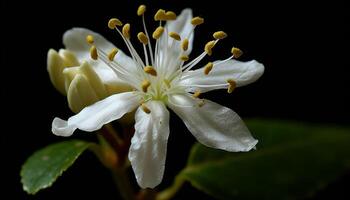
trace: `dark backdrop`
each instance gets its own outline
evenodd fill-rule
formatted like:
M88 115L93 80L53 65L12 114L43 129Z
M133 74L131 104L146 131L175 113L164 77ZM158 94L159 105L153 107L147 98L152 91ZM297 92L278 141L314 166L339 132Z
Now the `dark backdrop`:
M237 90L231 96L222 91L209 93L205 96L236 110L243 118L260 117L345 125L349 125L349 89L347 69L349 65L346 59L348 55L348 36L345 3L334 1L327 2L317 1L313 2L300 0L268 2L260 1L187 1L183 0L169 1L114 1L104 2L100 0L91 3L70 1L8 1L1 1L1 103L2 107L1 134L1 194L10 193L9 199L62 199L98 197L102 199L115 199L112 195L116 195L110 175L90 153L85 154L55 183L53 187L38 193L36 197L28 196L21 190L19 173L21 165L32 152L50 143L65 140L50 133L52 117L59 116L65 118L72 114L67 106L66 99L57 92L50 83L46 69L46 55L49 48L62 49L61 37L65 30L74 27L86 27L101 33L122 48L121 40L105 26L108 19L115 16L134 25L133 37L137 30L141 30L140 21L135 12L140 3L145 3L149 8L147 13L149 29L157 24L150 20L157 8L171 9L179 13L183 8L192 7L195 14L205 18L205 24L197 30L195 40L195 49L192 55L200 53L205 42L209 40L212 32L223 29L230 35L214 52L214 58L226 58L232 45L240 47L245 53L241 60L255 59L265 64L265 74L257 83ZM179 119L172 114L168 156L165 178L161 187L165 186L171 182L171 177L184 166L188 151L194 139ZM342 178L318 194L314 199L325 199L345 196L349 183L349 176ZM177 197L185 200L185 193L204 199L211 199L187 185ZM79 133L74 138L94 139L92 135Z

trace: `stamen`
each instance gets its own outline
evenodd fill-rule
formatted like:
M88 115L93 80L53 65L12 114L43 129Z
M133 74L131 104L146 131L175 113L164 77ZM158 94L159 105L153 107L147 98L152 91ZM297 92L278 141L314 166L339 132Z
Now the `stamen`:
M146 93L147 91L149 86L151 85L150 81L146 80L144 80L141 85L142 89L142 91Z
M148 60L148 56L146 48L146 45L150 43L149 42L148 38L145 33L141 32L139 32L137 36L138 40L143 44L144 53L146 65L150 64L149 63Z
M161 9L159 9L154 16L154 20L157 21L167 20L166 19L166 14L165 10Z
M183 51L187 51L188 49L189 41L186 37L182 42L181 47Z
M143 102L141 105L142 110L147 114L151 113L151 111Z
M215 41L213 40L211 41L210 41L206 44L204 49L206 53L210 56L212 55L212 49L215 45Z
M181 68L182 70L189 71L191 69L206 56L207 53L205 51L196 58L191 61Z
M178 41L182 40L181 39L180 35L178 33L174 32L169 32L169 36L174 39Z
M118 29L117 28L115 29L122 38L126 45L134 61L138 63L140 66L144 66L144 64L140 57L136 51L133 47L129 39L125 38L125 37L122 32Z
M151 59L151 60L152 65L156 64L154 62L154 57L153 52L152 45L149 39L148 42L148 48ZM146 34L147 38L150 38L147 30L145 22L145 17L143 12L142 19L142 21L145 34ZM146 64L148 65L147 61Z
M191 20L191 24L195 26L197 26L204 23L204 19L200 17L195 17Z
M205 65L204 70L204 74L207 75L208 75L210 71L211 71L213 67L213 63L211 62L209 62Z
M168 88L172 87L171 86L170 81L168 79L164 79L163 81L167 87Z
M112 62L114 59L114 58L118 52L118 49L117 48L113 48L108 55L108 59Z
M188 61L189 60L189 56L185 55L183 55L179 58L183 61Z
M139 16L140 16L144 14L146 10L146 6L145 5L141 5L138 7L137 14Z
M229 84L227 92L230 93L232 93L236 87L236 82L232 79L228 79L227 82Z
M165 14L165 20L175 20L177 17L176 13L172 11L167 11Z
M111 29L114 29L118 26L122 26L123 24L120 20L116 18L111 18L113 19L110 19L108 23L108 27Z
M204 99L202 99L198 102L198 106L201 107L205 105L205 103Z
M196 91L195 92L192 96L195 98L199 98L199 97L201 94L202 93L198 90Z
M239 48L233 47L231 50L232 55L233 53L234 58L239 58L243 53Z
M153 32L152 37L157 40L158 39L160 38L164 31L164 28L162 26L158 26L160 27L157 27L155 31Z
M225 32L221 31L218 31L214 33L213 36L215 39L223 39L227 37L227 34Z
M144 73L145 71L148 75L149 74L153 76L157 76L157 71L151 66L148 66L144 67Z
M146 33L140 32L139 32L137 36L137 37L141 43L144 43L142 44L147 45L148 43L148 37L144 34Z
M124 25L122 29L123 36L127 39L130 39L130 24L128 23Z
M86 38L86 42L91 45L94 43L94 37L91 35L87 35Z
M97 50L95 46L91 46L90 51L90 55L93 60L97 60L98 58Z

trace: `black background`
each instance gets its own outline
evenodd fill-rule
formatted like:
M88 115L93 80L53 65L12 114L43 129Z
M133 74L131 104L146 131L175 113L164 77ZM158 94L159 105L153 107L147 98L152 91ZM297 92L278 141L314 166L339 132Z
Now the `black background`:
M98 197L102 199L114 199L117 195L108 171L101 166L91 153L84 154L52 187L39 193L35 197L26 195L21 188L19 173L21 165L29 155L38 149L50 143L65 140L50 133L51 120L56 116L66 118L73 114L68 109L65 97L61 96L51 85L46 69L46 55L49 48L63 48L61 39L63 32L72 27L84 27L97 31L121 48L125 48L120 39L105 26L110 17L117 17L126 22L131 22L134 36L141 28L140 20L136 15L136 10L139 4L144 3L148 6L148 28L153 29L156 25L152 19L153 13L159 8L180 12L182 8L191 7L195 14L205 18L205 24L197 29L192 55L198 55L206 41L210 39L213 32L217 30L225 30L230 36L215 49L213 57L219 59L228 57L230 48L234 45L240 47L245 53L240 60L256 59L265 65L265 73L259 81L246 87L237 89L231 96L222 91L208 93L206 97L232 108L244 118L260 117L332 124L348 125L350 121L349 112L349 80L347 71L348 41L349 31L346 31L346 9L345 2L331 1L301 1L303 0L269 2L265 1L187 1L183 0L165 1L114 1L104 2L99 0L91 3L71 1L1 1L1 101L2 108L1 133L1 195L8 193L10 199L62 199ZM166 174L161 188L171 183L171 177L184 166L189 149L194 140L180 120L172 114L171 125L171 135L169 141ZM313 199L338 199L350 197L345 191L349 186L349 175L346 175L316 195ZM211 199L187 185L176 198L185 200L187 193L202 199ZM93 139L93 136L79 132L72 137L76 138Z

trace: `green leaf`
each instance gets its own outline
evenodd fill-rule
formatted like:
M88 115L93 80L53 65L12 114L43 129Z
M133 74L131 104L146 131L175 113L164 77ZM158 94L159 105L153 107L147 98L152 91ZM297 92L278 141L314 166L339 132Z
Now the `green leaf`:
M180 179L189 181L193 186L203 191L220 199L300 199L311 195L331 182L336 180L340 176L350 169L350 129L332 126L314 125L283 121L255 120L250 120L247 124L254 136L259 139L257 149L250 152L240 153L231 153L209 148L199 144L194 145L189 158L187 167L177 176L177 182Z
M23 189L30 194L34 194L40 190L51 186L56 179L67 169L69 168L80 155L84 151L92 144L90 143L79 140L71 140L50 145L36 152L31 156L27 160L22 167L21 173L21 181L23 185Z

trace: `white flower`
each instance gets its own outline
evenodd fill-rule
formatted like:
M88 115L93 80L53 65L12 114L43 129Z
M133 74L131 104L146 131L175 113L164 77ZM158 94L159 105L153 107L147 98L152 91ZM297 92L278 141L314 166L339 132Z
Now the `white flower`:
M129 154L129 158L138 183L143 188L153 188L161 182L164 170L169 132L169 113L167 107L173 110L183 121L192 134L196 137L198 141L207 146L234 152L251 150L257 143L239 116L232 110L211 101L198 98L200 93L218 89L227 89L229 93L236 87L244 86L255 81L263 74L264 66L256 61L242 62L232 59L241 53L237 48L233 48L233 55L226 59L213 62L195 70L191 69L207 55L211 55L213 46L227 35L223 32L214 33L215 40L207 43L203 53L191 61L184 64L191 51L195 27L202 23L204 19L197 17L193 18L191 9L186 9L176 18L173 12L166 12L160 9L155 16L155 20L168 20L167 24L163 27L159 26L153 34L153 38L157 39L154 53L151 46L144 21L143 12L137 12L142 16L145 33L139 33L138 37L144 48L145 59L143 61L130 42L130 24L124 25L121 32L117 27L122 25L118 19L110 19L109 27L116 30L126 43L132 57L129 57L119 50L117 54L114 45L98 34L89 30L81 28L75 28L68 31L64 34L63 42L69 50L75 53L78 58L85 58L90 54L94 60L90 60L96 71L103 80L111 83L115 80L121 80L133 87L135 91L116 94L108 97L86 108L66 121L59 118L54 119L52 125L52 132L57 135L64 136L71 136L76 129L87 131L94 131L100 129L103 125L120 118L125 114L137 109L135 116L135 133L132 139ZM86 39L91 46L87 45Z

